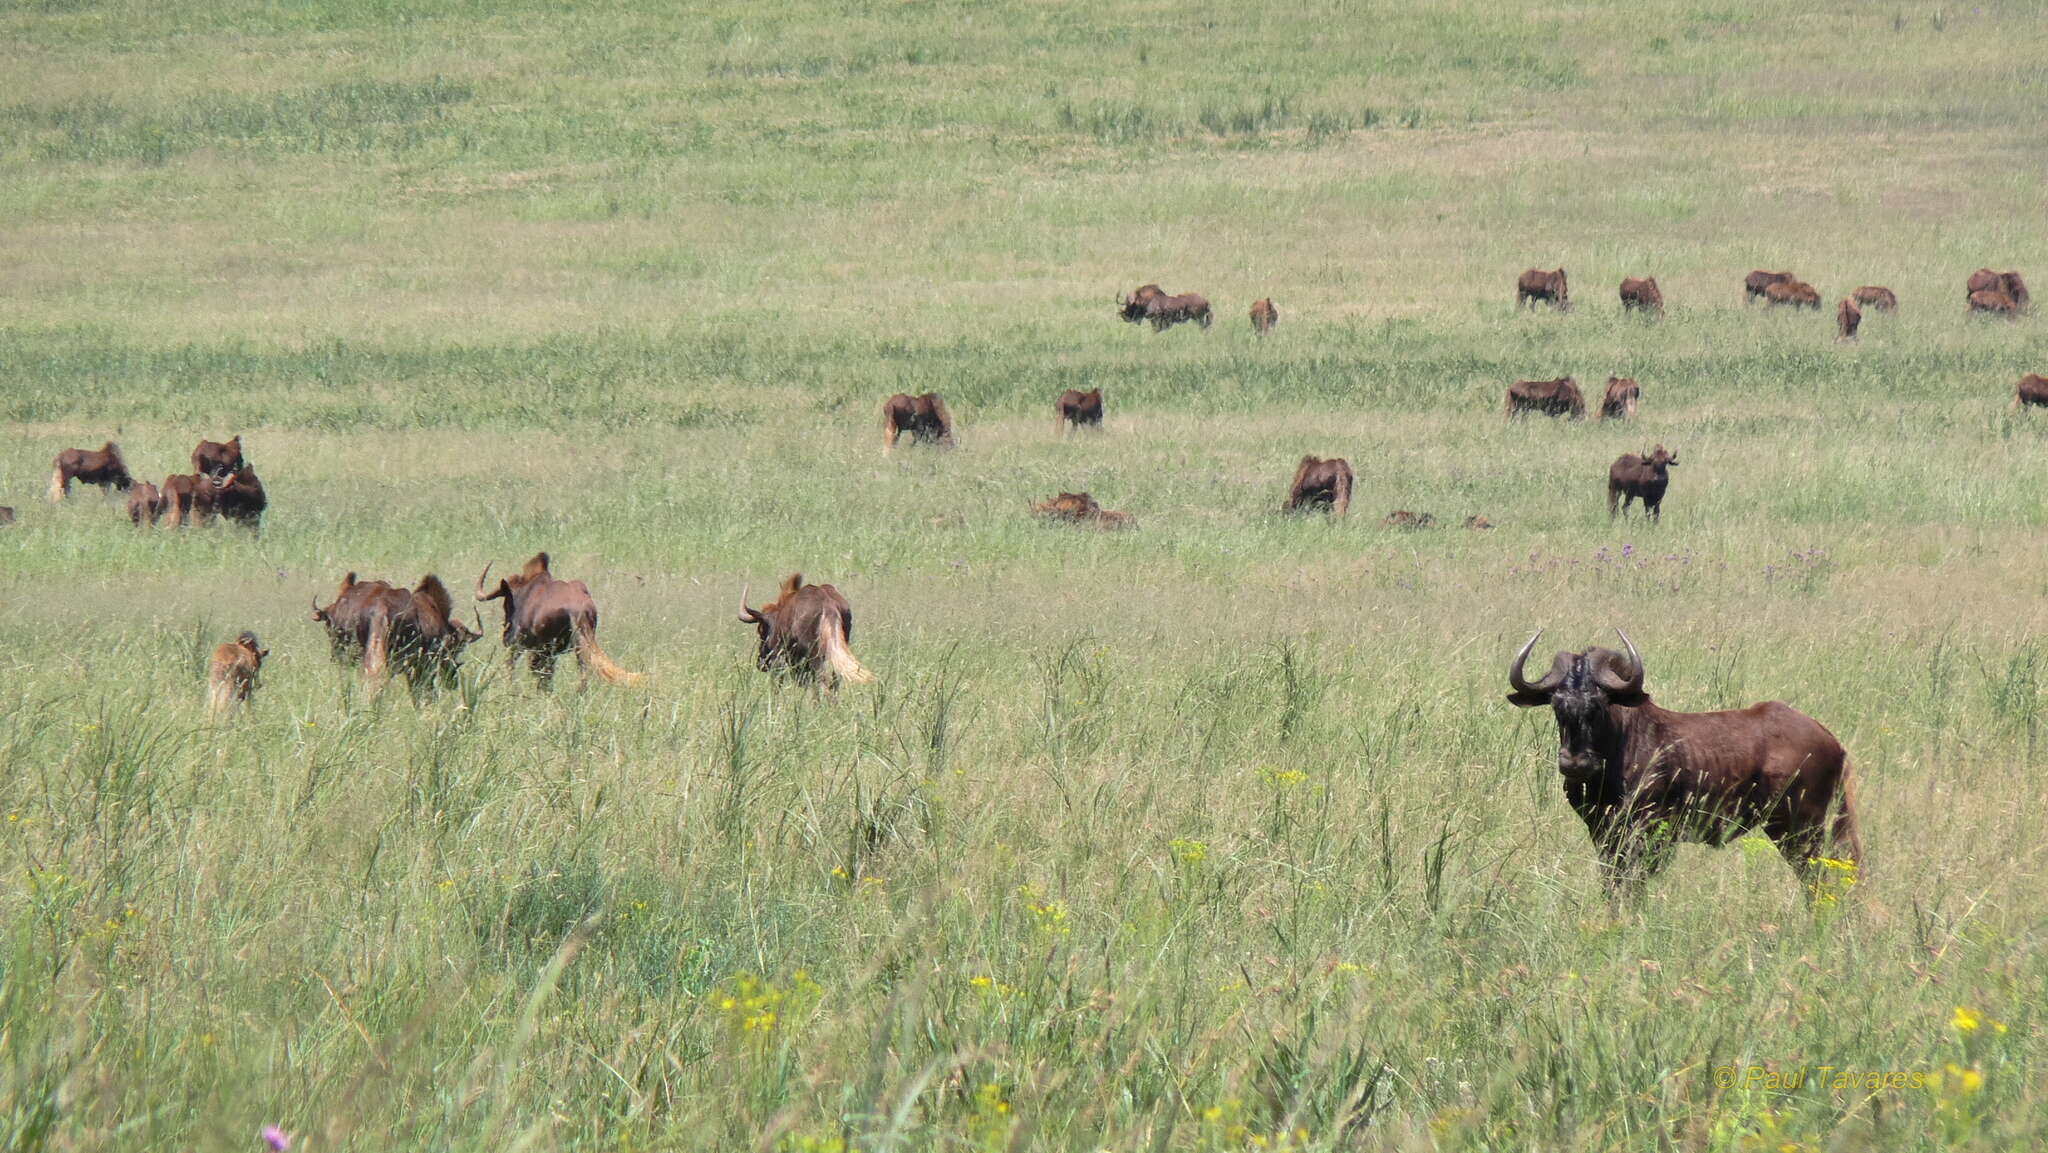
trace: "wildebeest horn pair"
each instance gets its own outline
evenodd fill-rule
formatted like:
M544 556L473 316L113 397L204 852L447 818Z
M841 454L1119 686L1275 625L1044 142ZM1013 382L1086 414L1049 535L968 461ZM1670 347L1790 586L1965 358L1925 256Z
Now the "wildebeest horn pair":
M1539 629L1519 651L1509 670L1510 685L1519 693L1547 695L1556 689L1570 673L1573 654L1559 653L1550 670L1535 682L1529 682L1524 674L1526 660L1544 631ZM1626 632L1617 628L1617 632L1627 649L1628 669L1617 672L1610 661L1599 661L1592 670L1594 678L1611 692L1632 694L1641 692L1645 674L1644 666L1639 654Z

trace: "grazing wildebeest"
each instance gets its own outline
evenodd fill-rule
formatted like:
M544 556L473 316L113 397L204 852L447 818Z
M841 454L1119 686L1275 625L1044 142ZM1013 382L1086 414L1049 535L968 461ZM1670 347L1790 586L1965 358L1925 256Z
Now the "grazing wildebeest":
M489 564L479 578L475 592L476 601L502 599L504 612L503 641L514 664L525 654L538 680L550 682L558 657L573 648L584 673L594 672L611 684L636 684L642 677L618 667L600 647L596 635L598 612L585 583L579 580L562 580L552 577L548 553L539 552L527 562L519 574L502 578L493 590L485 591Z
M1551 272L1530 268L1519 276L1517 286L1517 309L1525 305L1533 310L1538 302L1546 302L1559 311L1568 311L1570 307L1566 271L1561 267Z
M1279 313L1270 298L1262 298L1252 305L1250 311L1251 324L1257 334L1262 336L1276 326L1279 320Z
M2014 309L1981 309L1985 311L2013 311L2026 309L2030 303L2030 296L2023 279L2017 271L1997 272L1987 268L1982 268L1973 273L1966 282L1966 296L1975 308L1977 294L1984 292L2001 292L2011 299Z
M1034 504L1031 509L1034 514L1046 518L1087 525L1108 531L1136 528L1135 518L1127 513L1104 509L1087 492L1077 493L1060 492L1057 496Z
M1891 312L1897 309L1897 298L1891 290L1883 286L1860 286L1850 295L1860 306L1882 312Z
M209 669L208 713L210 717L217 718L237 704L247 701L256 686L261 664L270 651L261 647L254 632L243 631L235 641L219 645L212 654Z
M72 480L99 486L104 494L109 488L125 491L131 487L132 480L121 457L118 445L110 441L97 450L77 449L64 449L53 459L53 470L49 488L49 500L60 501L68 497Z
M2048 378L2038 374L2029 374L2022 377L2017 384L2014 406L2020 408L2031 406L2048 407Z
M1769 288L1772 284L1797 282L1797 278L1793 273L1753 270L1744 279L1744 300L1746 305L1752 303L1759 298L1767 298Z
M1663 308L1663 300L1655 277L1641 279L1626 278L1620 283L1619 296L1625 311L1642 311L1655 315L1661 315Z
M1606 384L1597 418L1599 422L1608 419L1633 419L1638 412L1640 388L1635 379L1610 376Z
M1198 322L1200 327L1205 330L1211 327L1213 319L1210 303L1199 292L1173 295L1158 295L1150 298L1143 307L1143 319L1150 323L1156 334L1180 323L1190 321Z
M165 503L159 489L154 484L144 481L135 483L131 492L127 508L132 523L137 526L156 524L164 511Z
M1065 390L1056 401L1056 430L1064 432L1085 424L1100 427L1103 417L1103 398L1101 389L1097 388L1084 393L1074 389Z
M1584 398L1573 377L1568 376L1547 381L1517 381L1507 392L1505 415L1510 419L1521 413L1535 411L1551 416L1568 416L1574 420L1583 419L1586 408Z
M212 514L214 498L220 488L205 474L173 474L167 478L159 493L166 524L170 527L181 527L187 523L203 524Z
M235 471L243 464L241 437L237 434L227 442L214 442L203 439L197 444L191 456L193 474L213 477L218 477Z
M1417 513L1407 510L1396 510L1383 519L1383 527L1396 529L1413 530L1427 529L1435 527L1435 518L1429 513Z
M933 443L948 447L954 444L952 418L940 394L933 392L914 397L903 393L893 394L885 403L882 409L885 439L885 455L893 451L900 435L908 432L914 443Z
M1152 299L1166 295L1161 287L1155 283L1143 285L1130 294L1119 294L1117 298L1119 317L1128 323L1136 323L1146 319L1146 308Z
M1286 513L1311 510L1328 511L1340 516L1347 514L1355 479L1351 466L1342 458L1322 458L1306 454L1300 461L1290 486L1290 494L1283 508Z
M211 500L211 511L216 515L254 531L260 531L262 518L267 506L267 495L250 462L243 461L228 473L214 475L208 482L215 488Z
M1586 824L1601 860L1603 881L1611 895L1635 897L1684 841L1718 847L1759 825L1815 896L1832 864L1853 878L1862 854L1856 826L1851 766L1841 744L1818 722L1778 701L1738 710L1684 714L1657 707L1643 690L1644 663L1624 632L1625 654L1599 647L1555 654L1550 670L1533 683L1524 678L1524 664L1541 635L1541 630L1515 656L1509 670L1510 702L1519 707L1551 706L1559 729L1558 765L1568 802Z
M1974 291L1968 298L1969 312L2003 316L2009 319L2015 319L2019 312L2019 306L2012 296L2001 288Z
M1667 452L1661 444L1642 455L1626 454L1615 461L1610 470L1608 501L1611 519L1618 512L1625 515L1632 500L1640 499L1647 513L1654 519L1661 519L1660 507L1669 483L1668 468L1679 463L1676 454Z
M1838 327L1840 340L1856 340L1862 317L1861 311L1852 299L1845 297L1838 304Z
M1818 311L1821 306L1821 299L1817 289L1805 282L1790 280L1771 283L1765 290L1765 298L1767 306L1788 306L1794 308L1806 307Z
M756 610L747 606L747 588L743 586L739 614L739 622L756 626L759 639L757 665L763 672L786 671L803 680L816 682L822 676L865 684L877 678L856 659L850 648L854 623L852 611L845 597L832 585L805 584L800 573L790 575L782 584L779 597Z
M360 581L353 571L344 576L334 601L324 608L314 602L312 618L326 627L335 659L345 662L361 659L367 679L379 686L395 664L414 688L436 681L445 686L453 683L462 651L482 634L453 618L453 601L441 579L429 573L410 591L381 580Z

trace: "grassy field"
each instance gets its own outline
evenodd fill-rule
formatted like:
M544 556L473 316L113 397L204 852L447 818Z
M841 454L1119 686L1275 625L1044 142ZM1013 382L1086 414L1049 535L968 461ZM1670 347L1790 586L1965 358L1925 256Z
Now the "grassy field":
M302 1150L1701 1150L2024 1149L2048 1142L2047 993L2048 418L2009 409L2016 377L2048 368L2047 320L1970 322L1961 282L1982 265L2048 278L2039 3L1792 6L1740 0L1524 8L1477 3L640 5L29 0L0 8L0 499L20 512L0 542L0 1141L23 1150L240 1150L280 1124ZM1507 659L1537 626L1559 647L1608 642L1619 624L1642 646L1658 702L1692 710L1784 699L1830 726L1855 759L1869 860L1850 900L1814 909L1768 844L1686 850L1638 908L1610 905L1557 778L1552 720L1505 704ZM451 693L368 695L306 613L346 572L456 587L543 549L596 595L607 650L645 685L539 688L503 666L493 624ZM139 477L180 471L195 440L240 432L272 498L264 531L138 531L93 488L56 507L41 496L57 449L118 439ZM735 602L798 569L847 593L876 683L821 697L760 675ZM1634 425L1500 420L1507 383L1566 374L1643 382ZM1607 463L1660 442L1681 453L1661 526L1606 518ZM251 709L205 721L204 655L246 627L273 650ZM1348 456L1360 480L1348 522L1275 516L1301 453ZM961 422L958 450L879 452L881 399L939 389ZM1217 302L1217 328L1155 334L1115 321L1113 295L1149 279ZM1743 308L1739 278L1752 267L1797 269L1831 306L1820 318ZM1084 488L1143 527L1111 536L1032 523L1030 501ZM1515 273L1564 265L1579 306L1568 316L1514 310ZM1895 288L1903 307L1837 344L1831 303L1866 282ZM1103 386L1102 432L1056 438L1052 397ZM1621 316L1614 284L1656 274L1671 312L1655 324ZM1269 294L1284 320L1259 341L1244 310ZM1437 531L1382 528L1391 509L1432 513Z

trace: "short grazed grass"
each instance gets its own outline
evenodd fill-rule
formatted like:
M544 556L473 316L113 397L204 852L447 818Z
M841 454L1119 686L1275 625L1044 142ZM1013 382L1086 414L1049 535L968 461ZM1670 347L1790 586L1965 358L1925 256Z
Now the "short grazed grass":
M1746 1L1501 9L1481 4L715 6L53 2L0 11L0 477L0 777L0 1142L15 1149L248 1149L276 1122L308 1149L1126 1150L2019 1149L2044 1139L2043 713L2048 418L2010 409L2013 381L2048 364L2040 320L1969 322L1960 281L1980 264L2045 276L2034 6L1791 9ZM1699 710L1782 698L1830 725L1856 760L1870 858L1850 899L1812 910L1768 844L1685 851L1639 909L1610 906L1556 780L1550 719L1505 705L1505 661L1532 630L1581 648L1621 625L1642 645L1659 702ZM646 686L540 689L503 666L492 614L456 691L368 695L306 614L344 574L468 584L543 549L595 594L606 648ZM137 532L98 490L42 501L54 452L117 438L139 477L179 471L195 439L241 432L273 500L265 531ZM848 594L874 685L821 696L761 676L735 601L799 570ZM1827 317L1744 309L1738 281L1750 267L1795 268L1833 301L1860 283L1890 284L1903 303L1841 346ZM1644 416L1632 425L1500 419L1509 381L1638 377ZM1607 464L1660 442L1681 452L1662 526L1605 518ZM204 657L244 627L273 650L253 707L219 725L204 721ZM879 452L881 398L936 388L961 420L958 450ZM1302 453L1346 455L1360 478L1348 523L1275 515ZM1113 295L1148 279L1212 297L1218 327L1157 335L1114 321ZM1135 514L1140 532L1100 535L1033 523L1027 504L1066 488ZM1569 316L1515 312L1513 275L1564 264L1579 306ZM1100 385L1110 413L1101 432L1054 436L1052 397ZM1615 282L1656 274L1672 311L1654 324L1619 315ZM1261 341L1243 313L1269 294L1284 320ZM1432 513L1435 531L1382 528L1392 509Z

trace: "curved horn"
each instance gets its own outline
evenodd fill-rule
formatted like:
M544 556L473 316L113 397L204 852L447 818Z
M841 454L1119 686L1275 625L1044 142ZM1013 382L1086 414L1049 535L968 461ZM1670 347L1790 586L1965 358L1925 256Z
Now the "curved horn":
M486 568L478 578L473 599L480 601L486 598L485 583L492 563L487 562Z
M1526 659L1542 635L1543 630L1539 629L1520 650L1511 665L1509 672L1509 680L1512 688L1521 693L1548 694L1562 681L1564 674L1556 665L1534 684L1526 680L1524 673Z
M1624 674L1617 674L1612 667L1612 662L1601 662L1594 670L1594 676L1597 682L1612 692L1627 693L1641 693L1645 672L1644 664L1637 650L1625 632L1617 627L1617 631L1627 651L1628 668Z
M753 624L758 622L761 618L759 613L749 608L747 602L750 589L750 582L744 583L740 601L739 614L738 618L741 623Z
M313 614L315 620L319 619L323 610L318 604L317 599L317 594L309 594L309 599Z

